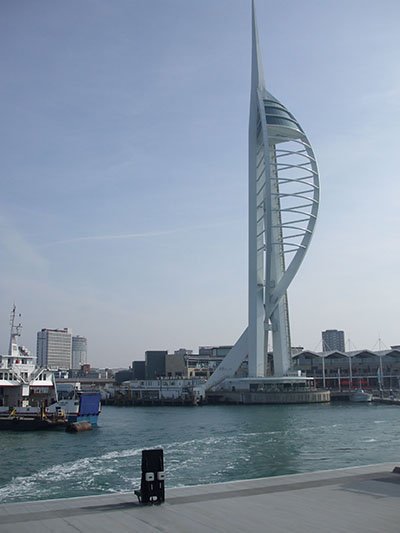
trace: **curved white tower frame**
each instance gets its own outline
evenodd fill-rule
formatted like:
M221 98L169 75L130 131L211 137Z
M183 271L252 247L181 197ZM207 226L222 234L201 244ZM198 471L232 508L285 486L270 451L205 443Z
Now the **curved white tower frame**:
M316 221L319 203L319 176L314 154L307 137L295 117L274 97L266 90L261 61L253 0L252 15L252 74L249 131L249 325L236 344L207 382L207 387L215 386L224 379L233 376L242 361L248 355L249 377L264 377L265 356L268 350L268 340L271 333L275 376L284 376L291 366L291 349L287 294L287 289L299 268L310 243Z

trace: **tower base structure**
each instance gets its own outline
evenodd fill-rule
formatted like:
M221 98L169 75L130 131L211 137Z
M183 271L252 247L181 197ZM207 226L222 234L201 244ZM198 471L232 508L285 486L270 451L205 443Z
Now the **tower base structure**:
M300 375L295 376L254 378L240 378L226 379L215 391L207 391L207 403L239 404L245 404L249 405L260 404L288 404L311 403L323 403L330 402L330 391L324 390L316 389L314 379Z

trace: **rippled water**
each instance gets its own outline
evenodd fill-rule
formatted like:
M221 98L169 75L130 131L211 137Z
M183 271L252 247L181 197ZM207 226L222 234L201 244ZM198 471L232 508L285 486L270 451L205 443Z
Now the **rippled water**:
M90 432L74 434L61 432L36 432L24 433L0 432L0 502L66 497L134 490L140 483L141 449L161 446L164 450L167 479L167 487L209 483L394 461L400 461L400 409L396 406L349 404L344 403L288 406L214 406L192 407L103 407L100 427Z

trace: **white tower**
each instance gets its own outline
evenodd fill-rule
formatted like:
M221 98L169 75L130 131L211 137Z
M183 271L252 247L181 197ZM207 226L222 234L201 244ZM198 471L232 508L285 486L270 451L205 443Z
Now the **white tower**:
M284 376L291 365L291 350L287 290L303 259L311 240L319 207L319 178L315 157L306 135L296 119L265 87L253 0L252 13L252 69L249 132L249 316L248 327L207 383L208 387L215 385L227 377L232 377L243 359L248 355L249 377L263 377L265 356L268 350L268 339L271 334L275 376Z

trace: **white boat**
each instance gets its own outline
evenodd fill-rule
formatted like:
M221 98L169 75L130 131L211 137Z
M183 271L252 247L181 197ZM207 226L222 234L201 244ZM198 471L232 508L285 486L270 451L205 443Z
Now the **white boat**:
M372 400L373 395L371 393L367 392L362 389L358 389L357 391L353 392L350 396L350 401L355 402L371 402Z
M57 416L47 416L46 411L47 406L57 401L57 391L54 373L45 368L37 367L36 358L23 346L18 346L18 339L21 329L21 324L16 325L16 308L14 304L11 315L11 329L8 355L0 355L0 429L14 429L18 430L33 429L45 429L58 425L61 421L61 413L57 413Z

